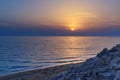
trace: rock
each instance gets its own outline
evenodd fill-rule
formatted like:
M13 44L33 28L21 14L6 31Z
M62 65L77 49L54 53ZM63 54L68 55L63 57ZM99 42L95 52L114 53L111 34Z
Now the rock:
M120 44L117 44L116 46L109 50L109 52L118 52L116 51L120 50Z
M117 45L111 49L109 50L106 48L102 50L98 55L97 53L97 56L93 58L91 58L87 60L81 65L76 66L70 69L64 73L58 75L53 78L52 80L120 80L120 44ZM60 78L59 76L62 76L60 75L65 75Z
M96 56L100 58L101 57L108 54L108 49L106 48L104 49Z
M118 50L116 49L118 48L114 47L110 50L108 51L111 52L116 52Z

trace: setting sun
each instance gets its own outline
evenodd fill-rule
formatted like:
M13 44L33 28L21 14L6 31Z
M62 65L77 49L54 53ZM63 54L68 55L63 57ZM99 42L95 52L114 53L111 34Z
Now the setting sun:
M71 31L75 31L75 28L71 28Z

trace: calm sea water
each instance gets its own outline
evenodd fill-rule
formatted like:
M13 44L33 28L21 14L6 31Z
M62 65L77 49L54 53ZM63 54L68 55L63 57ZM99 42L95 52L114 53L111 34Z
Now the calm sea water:
M42 68L59 65L65 64L82 62L91 57L93 57L105 47L110 48L120 42L120 37L73 37L75 36L69 37L70 36L66 37L0 37L0 75L4 75L21 71L29 70L33 69Z

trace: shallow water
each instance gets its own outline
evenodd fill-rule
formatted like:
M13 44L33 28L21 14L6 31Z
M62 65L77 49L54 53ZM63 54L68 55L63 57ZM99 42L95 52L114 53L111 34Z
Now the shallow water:
M110 48L119 43L120 41L120 37L77 37L73 36L69 37L70 36L61 37L57 37L58 36L54 37L0 37L0 75L3 75L21 71L33 69L39 68L43 68L53 66L65 64L82 62L91 57L93 57L105 47Z

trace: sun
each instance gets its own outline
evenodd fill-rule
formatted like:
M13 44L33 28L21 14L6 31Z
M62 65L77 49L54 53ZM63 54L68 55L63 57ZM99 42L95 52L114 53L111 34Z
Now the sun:
M75 28L70 28L71 31L75 31Z

